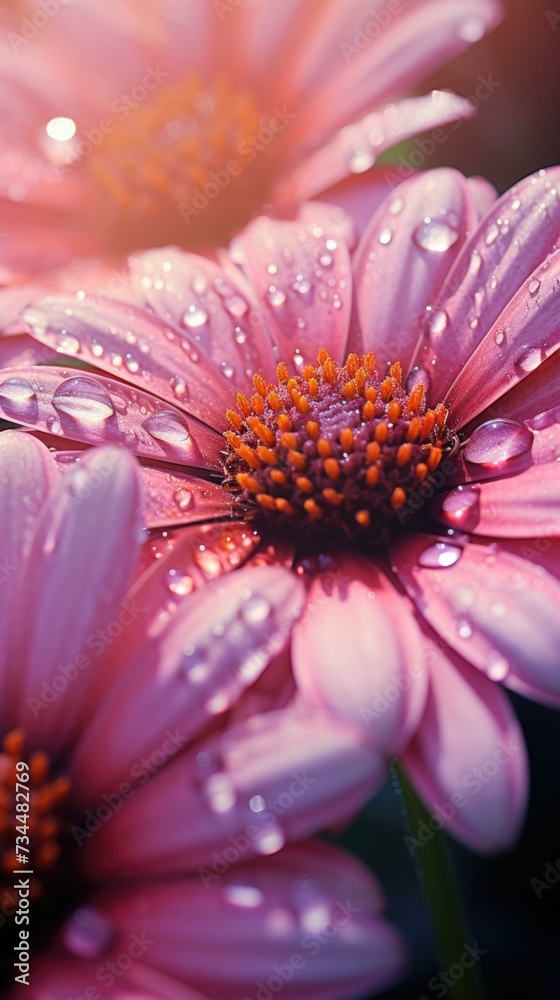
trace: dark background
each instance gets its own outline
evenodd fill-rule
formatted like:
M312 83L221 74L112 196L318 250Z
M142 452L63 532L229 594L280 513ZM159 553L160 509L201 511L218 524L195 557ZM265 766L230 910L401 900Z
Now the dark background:
M448 839L450 854L465 905L469 943L476 941L487 953L479 965L485 1000L557 1000L560 996L560 882L537 896L529 880L543 877L546 861L554 865L560 854L560 729L558 713L516 697L512 699L526 735L531 761L531 795L527 821L520 841L509 853L482 859ZM531 172L560 162L560 0L506 0L507 17L494 32L437 73L418 92L425 92L431 87L445 87L465 96L472 95L481 77L500 85L479 107L477 116L456 130L449 129L446 141L427 159L423 169L449 164L468 174L484 174L501 192ZM388 915L407 937L412 955L408 977L402 985L381 995L384 1000L416 1000L439 995L428 987L430 978L446 968L439 959L428 912L411 857L402 839L407 831L400 800L390 782L341 840L379 873L388 898Z
M463 123L458 131L450 130L448 140L436 150L427 166L453 165L468 174L483 174L502 192L522 177L540 168L560 163L560 1L553 0L505 0L506 16L498 28L486 38L472 46L461 56L437 72L421 89L423 93L430 87L445 87L465 96L472 95L480 77L491 77L501 84L487 100L480 104L476 119Z

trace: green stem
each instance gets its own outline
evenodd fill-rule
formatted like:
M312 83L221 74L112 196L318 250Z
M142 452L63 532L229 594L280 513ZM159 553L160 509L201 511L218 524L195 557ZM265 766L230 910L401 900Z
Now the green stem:
M451 870L444 836L441 830L435 830L429 840L422 844L415 852L415 860L419 879L422 883L432 917L444 971L449 973L450 966L459 964L465 945L469 943L463 912L454 876ZM412 835L417 838L420 823L428 824L431 817L417 795L400 763L396 761L394 765ZM449 996L454 1000L481 1000L482 996L479 977L476 968L461 966L465 969L463 977L456 980L449 989ZM430 823L428 829L434 829Z

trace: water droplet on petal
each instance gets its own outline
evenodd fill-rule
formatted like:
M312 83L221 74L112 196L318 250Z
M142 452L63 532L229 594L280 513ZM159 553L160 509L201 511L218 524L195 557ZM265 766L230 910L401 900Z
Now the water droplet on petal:
M457 632L460 638L464 639L468 639L472 636L473 632L472 627L469 622L463 619L461 619L456 622L456 626Z
M357 174L362 173L370 169L375 164L376 158L373 152L365 147L365 144L357 144L360 148L356 149L349 161L349 168L351 172Z
M178 399L183 400L187 397L187 388L185 380L179 376L175 376L170 379L170 386L174 394Z
M58 386L53 395L52 402L55 409L81 421L96 422L105 420L114 415L115 409L110 395L99 380L82 376L75 376L64 381Z
M466 444L464 452L465 459L470 463L482 465L497 465L524 454L530 450L533 442L533 434L526 425L507 419L498 419L493 421L487 421L475 429Z
M221 572L221 564L217 555L204 547L203 547L194 554L194 561L201 571L205 574L207 578L214 578Z
M170 569L167 574L167 587L172 593L178 596L184 596L192 592L194 588L194 581L189 575L174 569Z
M409 393L421 383L423 384L425 393L428 393L431 383L431 377L428 371L418 366L415 366L408 376L406 383L406 391Z
M384 245L388 245L392 240L393 232L389 226L383 226L378 235L378 239L380 244Z
M505 339L505 335L503 331L504 330L500 330L495 333L494 338L494 342L495 342L497 346L501 346Z
M240 320L248 311L248 305L244 298L239 295L232 295L234 296L229 296L224 299L224 306L233 317Z
M414 231L413 238L416 244L423 249L434 252L444 252L450 249L456 243L459 238L458 232L445 222L435 219L426 218L418 225Z
M451 490L445 497L442 504L442 509L448 514L457 519L462 518L478 504L480 497L480 490L478 486L468 484L464 486L459 486Z
M529 282L528 289L531 296L535 296L538 292L541 286L541 281L534 279Z
M30 402L37 396L29 380L19 377L14 377L6 380L0 384L0 399L6 400L15 405L20 404L22 405Z
M447 568L456 564L462 556L462 548L458 546L442 541L438 541L423 551L419 556L418 561L421 566L429 568Z
M192 491L189 490L183 487L178 487L173 494L173 498L180 510L184 511L194 506L194 499Z
M75 355L79 353L81 349L81 344L77 337L65 331L61 331L60 333L56 334L54 347L57 352L71 355Z
M209 805L212 810L217 813L222 813L230 811L234 807L237 798L235 789L230 777L224 773L218 772L209 777L204 784L203 789Z
M252 625L260 624L268 618L271 614L272 609L269 601L265 597L252 596L243 602L241 609L241 615L243 619L247 624Z
M183 325L190 329L197 329L205 325L208 320L208 313L203 309L192 304L185 312L183 315L182 320Z
M191 438L186 424L180 416L171 411L162 410L152 414L152 415L142 422L142 426L153 438L172 445L184 444Z
M498 237L500 232L499 228L496 222L491 222L488 227L486 231L485 242L487 246L491 246L495 241Z
M535 370L546 359L546 355L543 349L537 346L524 346L514 361L514 365L520 372L529 373Z
M449 318L447 313L444 309L429 307L426 308L427 317L427 324L430 335L437 336L443 333L447 329Z
M223 373L227 378L232 378L234 374L234 370L231 364L225 361L223 361L220 366Z
M472 43L480 40L484 35L486 30L484 21L480 18L472 16L464 19L460 24L458 28L459 37L463 40Z
M492 680L498 682L503 681L509 673L510 665L506 658L496 650L492 650L489 654L486 670L487 676Z
M273 285L272 284L269 288L267 297L269 302L273 307L277 308L283 305L286 301L286 296L285 292L281 289Z
M63 926L61 939L65 947L72 955L85 960L93 960L101 957L112 945L115 935L115 929L106 914L93 907L85 906L76 910Z
M49 325L49 318L47 313L43 310L35 306L29 306L22 311L21 316L24 322L34 330L37 335L40 335L45 333Z
M404 206L404 199L400 196L395 198L390 202L388 210L389 210L390 214L395 215L399 214L402 210Z

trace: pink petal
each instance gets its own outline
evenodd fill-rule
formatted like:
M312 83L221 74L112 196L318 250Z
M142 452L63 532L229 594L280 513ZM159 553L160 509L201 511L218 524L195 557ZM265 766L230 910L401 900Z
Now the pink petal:
M9 367L17 367L38 365L44 363L53 363L58 359L52 350L39 344L26 334L11 336L0 336L0 370Z
M386 765L355 728L319 714L297 714L286 709L255 717L226 736L216 735L166 766L102 826L83 846L86 869L96 877L172 872L212 863L213 851L219 851L234 837L244 835L251 841L246 848L246 857L275 854L287 840L296 840L353 814L383 781Z
M518 420L528 420L545 411L552 410L558 406L558 388L560 384L560 355L557 351L549 357L524 379L503 395L488 409L487 413L480 416L481 420L502 417Z
M276 199L290 201L296 198L303 200L320 194L349 175L362 173L374 166L379 156L387 150L413 136L455 120L470 117L473 112L472 104L462 98L444 91L435 91L422 97L411 98L388 105L384 110L370 113L359 121L345 127L317 152L309 156L279 182ZM391 174L390 164L385 173Z
M24 570L24 560L28 554L39 515L50 494L54 490L58 477L56 465L48 450L36 440L17 431L4 431L0 436L0 514L2 529L0 536L0 571L2 582L2 599L0 603L0 685L3 693L0 717L5 716L12 701L12 692L14 677L13 663L8 652L8 646L11 636L15 610L14 603L20 584L20 577Z
M319 347L326 347L333 358L341 361L346 344L351 305L351 279L349 253L335 228L332 233L316 223L282 222L260 218L250 225L236 245L244 255L243 266L269 319L281 359L297 369L305 362L315 363Z
M322 193L320 204L331 203L331 212L343 210L347 221L351 220L352 226L347 225L346 241L350 249L354 250L357 242L362 236L372 217L383 201L397 184L402 182L402 178L398 177L394 185L390 183L382 166L372 168L364 174L352 175ZM317 201L305 202L304 206L314 207Z
M121 606L138 553L141 521L140 484L136 463L125 449L107 448L89 452L76 467L61 476L50 500L45 504L21 583L21 595L12 636L12 654L20 666L17 682L19 690L18 723L30 731L37 746L45 743L53 750L67 737L88 694L101 655L91 642L97 628L114 624L122 610Z
M125 964L131 947L134 954L138 954L138 949L146 940L141 938L142 928L138 927L136 940L131 936L127 939L120 939L120 945L108 953L105 949L96 961L87 962L69 955L66 949L52 950L49 956L37 955L33 967L33 976L30 980L26 996L31 1000L67 1000L81 997L88 1000L88 991L95 990L89 997L102 996L95 983L109 985L111 974L106 966L107 961L116 962L119 969ZM157 972L136 959L132 964L128 973L123 972L119 979L114 978L110 994L111 1000L208 1000L200 994L177 980ZM14 1000L21 995L19 987L7 995L7 1000ZM84 908L75 912L81 920ZM101 971L101 979L96 975Z
M432 815L431 823L436 828L442 824L471 849L484 853L502 850L515 841L524 816L528 790L528 762L523 734L505 694L497 686L450 651L445 652L434 642L428 639L430 655L430 691L425 714L416 736L403 755L405 768ZM412 828L410 834L417 844L406 838L410 854L422 850L431 832Z
M185 336L209 357L220 371L240 389L244 390L253 373L260 372L267 378L272 378L276 367L270 339L262 329L263 318L245 293L245 289L232 270L226 275L218 265L202 257L184 252L174 247L166 247L131 257L129 263L133 282L139 301L153 310L164 323L171 324L179 330L178 342Z
M161 402L155 397L131 388L122 383L93 373L73 374L69 370L45 366L4 370L0 384L0 414L9 420L24 424L35 430L91 444L122 443L138 455L153 460L165 460L187 466L220 468L223 437L193 418L186 419L180 411Z
M328 572L316 576L310 589L306 614L295 630L293 644L294 673L305 702L324 709L366 731L373 744L393 757L406 746L422 715L427 691L427 676L422 650L422 638L414 620L414 610L405 596L400 594L374 563L357 557L347 557Z
M298 576L280 567L247 567L225 576L186 597L180 576L171 578L171 599L175 598L175 609L151 616L145 643L121 666L121 670L82 737L73 759L74 783L90 805L107 788L137 775L137 760L157 753L165 760L186 747L206 724L233 706L245 688L253 684L270 661L284 647L303 604L303 586ZM139 614L150 613L149 607L133 594L132 604Z
M494 367L502 362L502 351L507 351L512 337L516 337L520 326L532 320L540 302L531 297L525 284L551 252L560 230L560 203L555 186L560 180L560 168L553 168L522 180L496 202L464 248L448 277L435 305L447 313L448 321L440 333L432 336L426 356L437 355L437 364L433 373L432 386L435 399L441 399L472 354L494 324L500 321L493 333L505 332L501 348L493 344L493 354L486 356L486 363ZM488 397L484 384L489 373L485 371L483 380L476 384L475 400ZM518 311L512 314L510 302L519 301ZM501 391L508 386L504 380ZM520 290L520 299L514 298Z
M355 285L361 344L355 348L365 351L373 350L380 364L400 360L406 375L419 340L423 335L426 322L437 319L437 313L425 311L435 299L442 283L469 231L476 224L476 211L464 178L456 171L443 168L424 173L405 181L383 203L371 221L362 239L354 260Z
M560 582L544 570L493 545L468 544L463 549L446 540L444 558L435 569L425 563L436 542L435 536L413 535L393 545L392 554L395 571L423 616L454 650L493 680L500 681L513 690L537 701L556 706L560 705L560 674L558 670L558 651L560 640Z
M346 123L358 114L391 98L397 93L401 94L416 89L421 80L495 25L501 19L502 9L498 3L489 3L484 0L468 0L459 4L450 4L444 0L426 0L391 11L379 3L373 6L366 1L356 5L353 18L347 5L333 4L331 23L324 26L329 29L331 45L323 44L321 75L314 68L313 62L307 59L300 71L299 81L305 95L309 97L296 124L302 134L309 128L319 129L323 135ZM383 14L390 14L390 22L382 24ZM377 35L372 38L370 33L377 27ZM360 29L366 29L360 38Z
M556 296L558 277L560 270L560 252L556 252L532 273L530 280L516 293L462 369L447 394L446 399L450 412L449 417L450 425L456 427L464 426L517 382L525 378L560 347L560 333L557 327L557 305Z
M165 885L134 889L100 898L100 904L119 929L121 941L144 931L152 943L145 959L151 966L187 983L214 1000L236 1000L244 996L252 997L270 977L274 990L282 983L282 995L294 1000L336 1000L383 989L398 973L404 964L404 948L396 932L381 917L382 898L378 884L366 868L341 851L312 841L284 849L277 857L250 863L237 872L224 863L227 873L220 878L212 872ZM302 961L289 962L298 953ZM229 843L230 856L237 850ZM215 961L218 948L221 961Z
M557 410L541 414L528 424L533 435L531 451L519 459L523 466L517 474L511 476L513 462L503 462L503 469L469 465L469 475L476 479L477 473L499 475L501 470L503 477L489 482L469 483L455 488L433 503L431 513L436 519L452 527L491 537L510 538L550 537L560 535L560 470L557 463L560 459L560 424L557 420Z
M75 258L92 256L104 251L105 247L86 227L77 225L75 219L64 211L58 212L21 202L13 202L5 197L6 189L21 188L21 178L17 174L26 169L37 174L37 156L24 156L21 150L2 150L6 154L3 165L0 153L0 192L0 214L2 218L3 238L0 242L0 272L11 280L31 274L53 270L68 264ZM45 196L54 209L58 184L42 185L41 195ZM13 160L21 162L15 174L5 168L5 161L10 153ZM38 184L34 192L26 191L26 198L37 196L41 188ZM74 189L74 196L77 202L84 199L82 192ZM45 173L54 168L46 162L40 165ZM70 178L65 178L64 185L72 182Z
M189 474L156 466L140 465L139 469L144 485L145 498L144 513L146 526L150 528L183 525L217 519L229 519L232 513L233 497L230 491L219 485ZM73 464L83 456L83 451L68 451L55 452L55 458L60 467L67 467Z
M76 297L54 296L44 299L25 310L22 315L34 337L61 353L75 357L156 395L213 426L223 427L225 408L233 403L234 391L227 381L199 349L194 339L167 329L160 319L125 302L84 297L79 292Z

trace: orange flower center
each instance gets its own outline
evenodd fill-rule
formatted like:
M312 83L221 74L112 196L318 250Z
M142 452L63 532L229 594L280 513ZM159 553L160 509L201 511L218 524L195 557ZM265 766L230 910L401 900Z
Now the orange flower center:
M237 409L226 412L232 430L224 432L228 445L225 467L229 486L238 493L240 502L280 523L299 524L315 532L340 528L348 535L367 534L373 542L381 539L389 524L397 519L397 511L407 503L407 492L422 483L435 471L452 439L446 428L447 411L443 403L428 409L422 381L408 391L401 384L402 374L400 362L391 365L386 375L378 373L373 353L360 357L351 353L342 367L332 360L325 349L319 351L316 366L307 365L300 376L291 376L285 363L277 365L278 384L268 384L260 374L253 377L255 392L252 396L237 395Z
M261 126L258 107L253 94L236 90L223 77L207 84L192 75L180 83L160 82L155 71L151 76L146 72L144 84L113 102L111 115L99 123L98 129L77 136L76 150L97 184L127 218L139 219L150 215L153 225L161 211L174 212L178 226L193 225L201 212L208 222L208 206L215 201L220 202L223 191L229 189L228 198L234 200L236 190L247 187L251 145Z
M29 880L29 892L24 894L26 900L37 899L43 895L46 880L54 873L61 853L60 837L65 833L62 817L70 789L70 780L65 776L49 778L50 764L48 755L42 751L35 751L27 758L25 754L25 735L20 729L12 731L4 738L0 755L0 907L3 912L10 912L23 898L17 888L18 873L22 872L21 878Z

